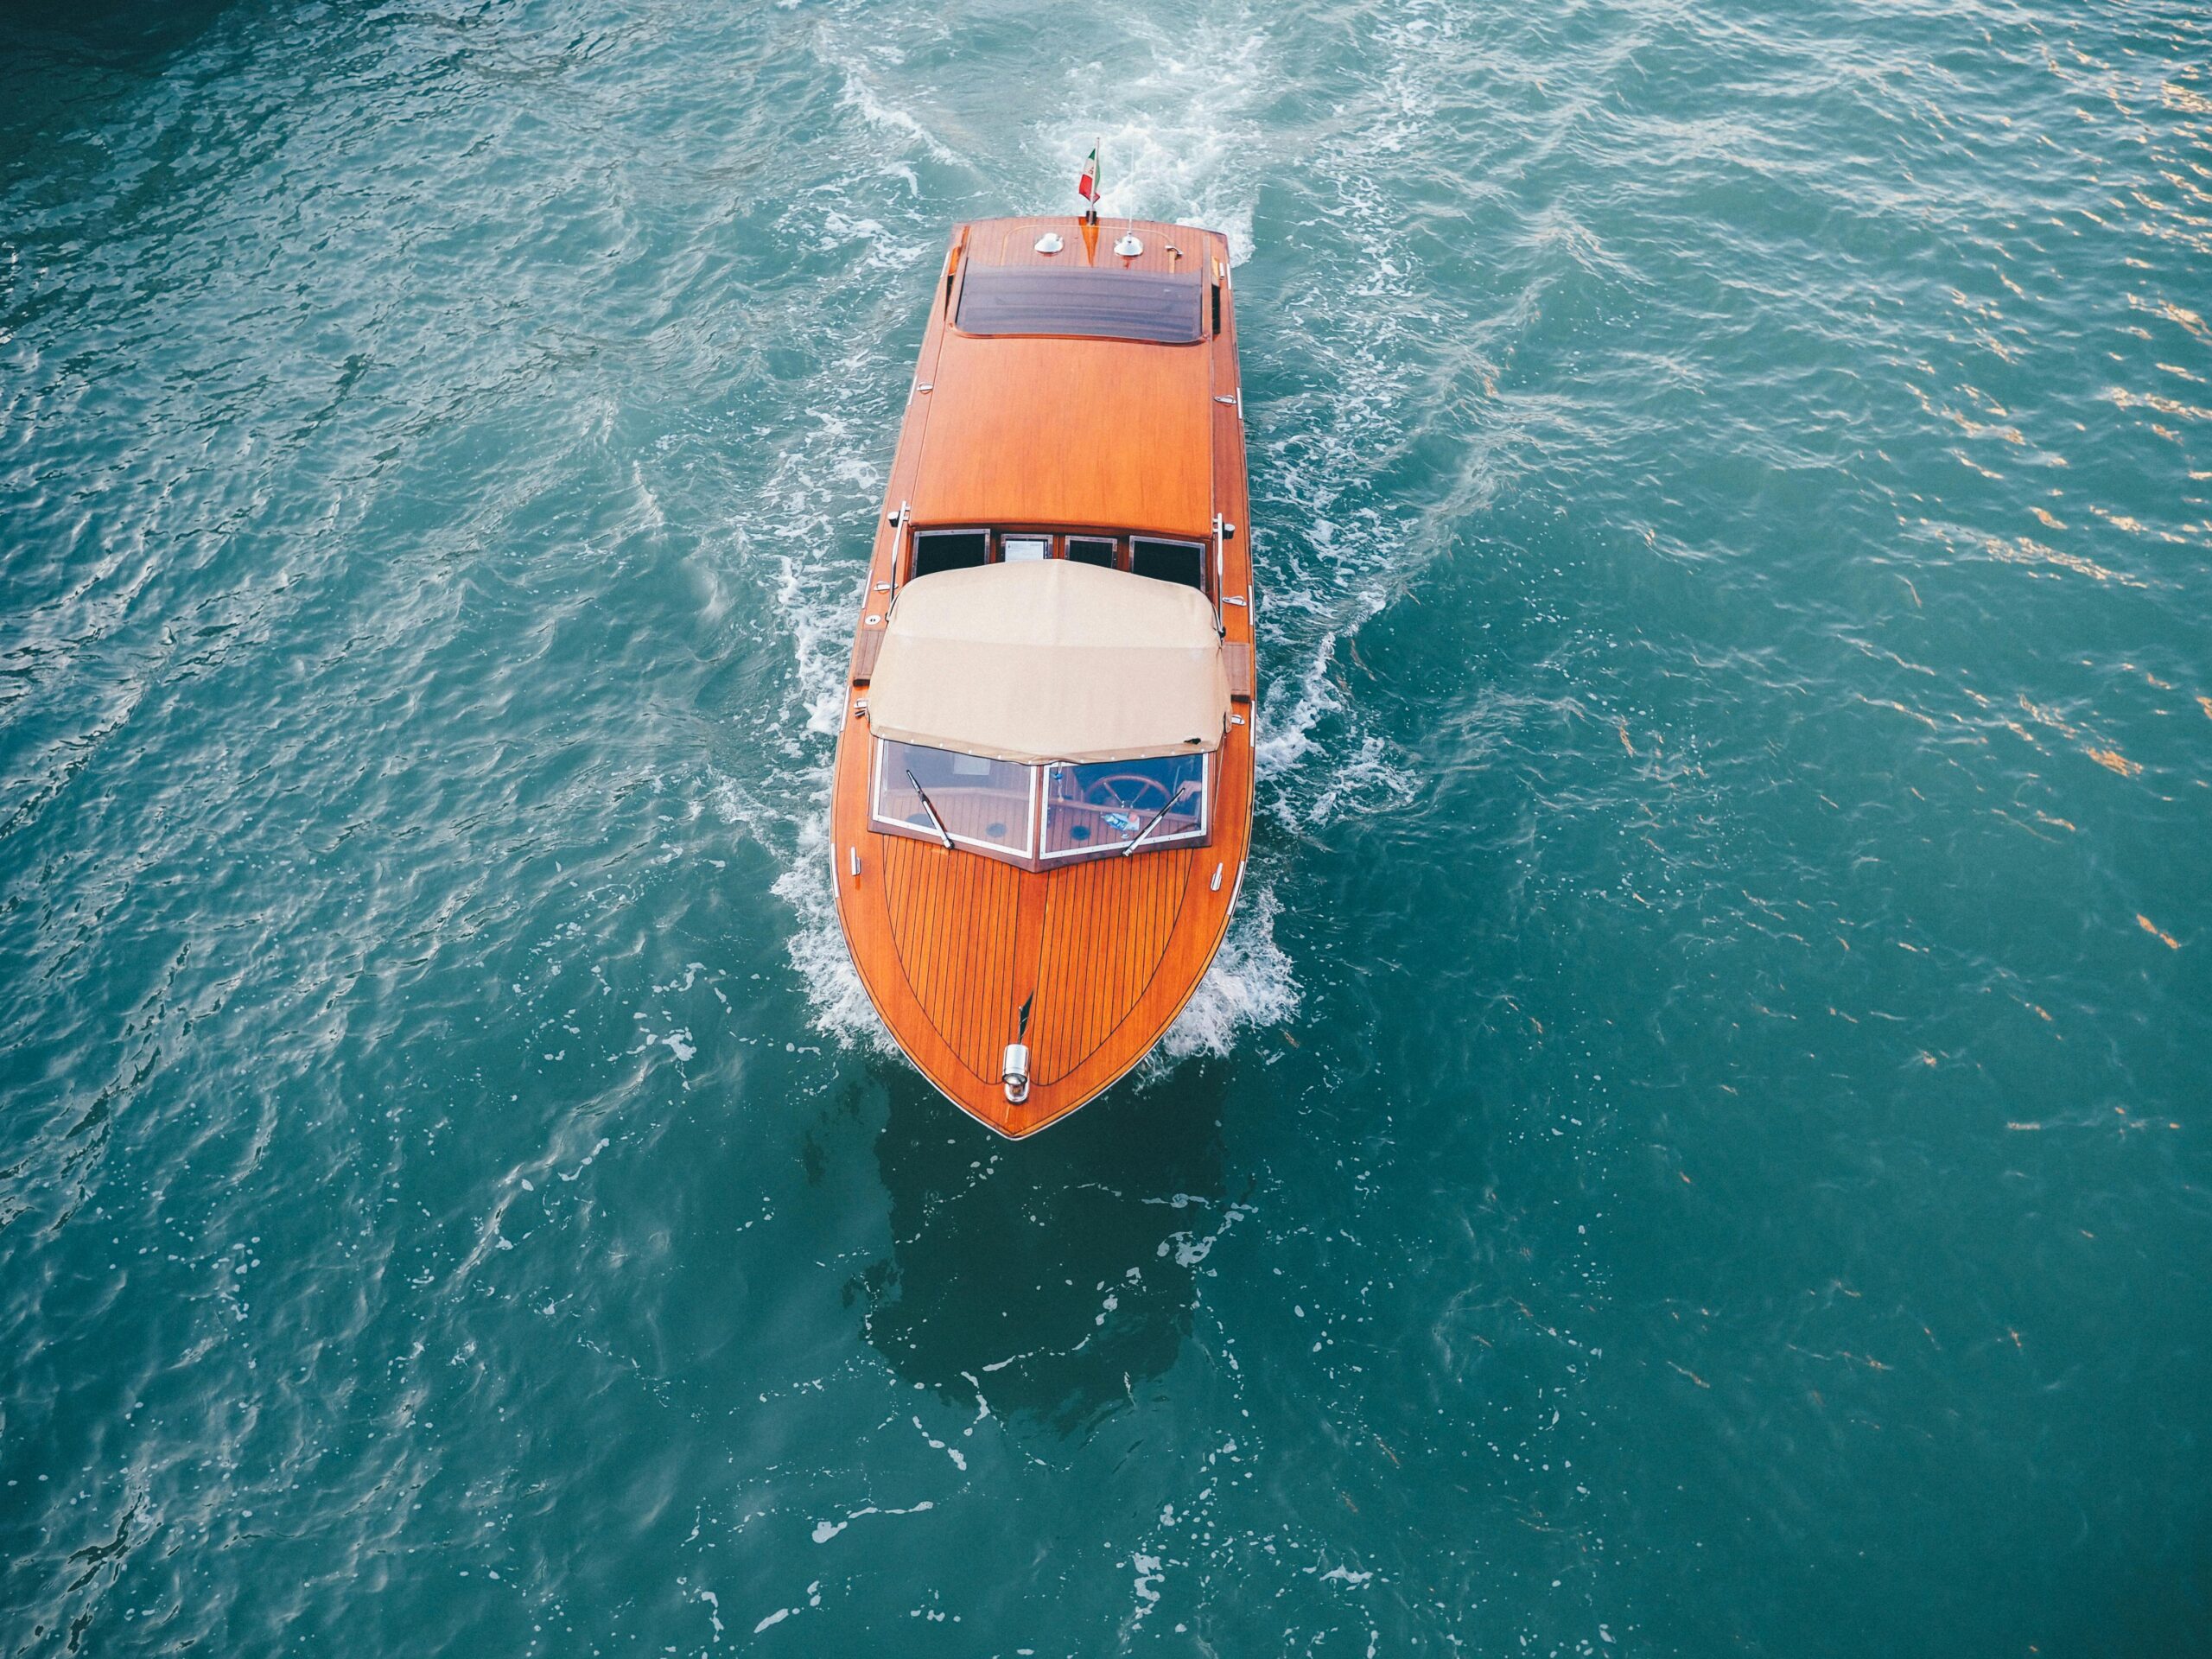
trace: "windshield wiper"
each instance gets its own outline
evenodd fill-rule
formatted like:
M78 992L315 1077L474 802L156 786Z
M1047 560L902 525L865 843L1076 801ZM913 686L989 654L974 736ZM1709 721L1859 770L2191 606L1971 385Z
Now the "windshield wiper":
M924 806L945 847L949 850L954 849L954 842L930 798L911 768L906 768L905 774Z
M1134 838L1121 849L1121 855L1127 857L1134 853L1153 830L1173 810L1192 786L1192 780L1186 779L1178 788L1165 804L1154 813Z

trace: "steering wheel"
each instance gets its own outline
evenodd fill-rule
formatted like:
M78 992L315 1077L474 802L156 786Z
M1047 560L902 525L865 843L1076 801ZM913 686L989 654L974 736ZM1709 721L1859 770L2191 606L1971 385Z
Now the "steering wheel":
M1155 810L1165 807L1173 798L1173 790L1160 779L1148 774L1131 772L1110 774L1090 781L1084 792L1084 800L1094 807ZM1154 798L1147 801L1147 792Z

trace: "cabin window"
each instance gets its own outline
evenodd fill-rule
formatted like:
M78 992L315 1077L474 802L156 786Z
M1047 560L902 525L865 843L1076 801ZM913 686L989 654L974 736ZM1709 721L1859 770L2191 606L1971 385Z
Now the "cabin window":
M1049 860L1117 850L1142 837L1141 850L1204 838L1206 832L1205 761L1203 754L1179 754L1149 759L1045 766L1043 858Z
M880 824L938 839L939 824L955 842L1028 857L1032 852L1032 766L888 740L879 741L872 815Z
M1188 586L1204 591L1205 585L1204 548L1196 544L1140 538L1134 540L1131 569L1139 575Z
M1201 287L1196 272L1184 277L1163 272L1078 266L970 266L963 280L956 321L963 333L982 335L1069 335L1167 343L1192 343L1202 338Z
M1050 556L1050 538L1046 537L1007 535L1001 537L1001 559L1006 563L1042 562Z
M977 567L988 563L989 537L984 531L920 532L914 536L911 576L918 577L944 570Z
M1116 558L1116 544L1112 539L1092 537L1070 537L1066 544L1066 557L1075 562L1110 569L1115 566Z

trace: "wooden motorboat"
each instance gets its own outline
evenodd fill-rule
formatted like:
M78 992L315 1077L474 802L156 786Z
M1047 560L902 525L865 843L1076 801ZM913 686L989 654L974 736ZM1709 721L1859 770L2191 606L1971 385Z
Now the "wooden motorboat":
M1198 985L1222 939L1241 884L1250 836L1255 674L1245 458L1228 245L1219 233L1165 223L1029 217L959 225L938 279L887 493L856 632L831 797L837 911L861 980L899 1049L952 1102L1004 1135L1026 1136L1096 1097L1154 1048Z

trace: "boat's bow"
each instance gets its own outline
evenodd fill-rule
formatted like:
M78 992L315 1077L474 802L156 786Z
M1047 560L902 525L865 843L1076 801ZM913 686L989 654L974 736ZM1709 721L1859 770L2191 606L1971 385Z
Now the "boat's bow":
M840 912L866 988L901 1048L944 1095L1003 1135L1024 1136L1077 1108L1124 1074L1158 1043L1198 984L1227 925L1242 866L1225 847L1171 847L1038 872L917 836L871 834L857 815L839 817L836 875ZM1220 764L1216 814L1249 814L1250 766L1248 747ZM865 794L865 744L852 744L842 763L855 770L840 795L856 799ZM1007 1087L1007 1049L1016 1043L1027 1048L1027 1091Z

